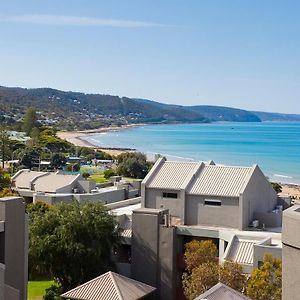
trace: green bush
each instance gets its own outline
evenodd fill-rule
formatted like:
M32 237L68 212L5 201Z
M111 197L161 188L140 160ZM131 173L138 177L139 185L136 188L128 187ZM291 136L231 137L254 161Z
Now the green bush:
M109 179L110 177L115 176L117 175L116 171L112 169L108 169L110 170L105 170L104 173L104 178Z

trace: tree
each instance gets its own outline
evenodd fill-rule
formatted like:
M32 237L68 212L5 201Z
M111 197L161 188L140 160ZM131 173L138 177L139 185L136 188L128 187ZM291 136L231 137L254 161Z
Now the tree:
M219 266L219 281L236 290L240 292L242 292L244 288L246 281L246 277L243 273L243 270L241 265L236 262L229 261L225 261L222 265Z
M30 270L35 270L39 268L42 270L48 270L60 285L64 291L68 290L81 284L111 269L112 263L110 259L112 248L119 244L119 232L115 218L107 212L106 208L100 203L90 203L80 204L75 202L71 204L58 204L45 210L45 213L41 214L39 209L34 213L29 213L29 262ZM35 211L32 207L30 211Z
M149 170L149 163L147 162L146 155L142 153L138 152L128 152L120 154L117 158L118 164L117 173L124 176L136 178L144 178L147 174Z
M223 264L219 265L217 246L210 240L199 241L193 240L185 245L186 251L185 249L184 258L186 266L186 272L183 274L182 283L185 295L189 299L193 299L201 294L213 286L220 281L225 284L238 291L242 291L245 284L246 278L242 272L242 266L235 262L225 261Z
M10 140L8 132L4 128L0 128L0 152L2 163L2 168L4 168L4 165L6 159L7 161L10 157Z
M218 270L218 264L214 262L206 262L201 264L197 267L193 269L193 271L189 274L184 272L182 284L183 285L184 293L187 298L191 300L195 298L209 289L213 286L218 283L219 279Z
M195 268L199 266L200 264L208 262L216 262L217 258L218 251L216 245L210 240L196 241L198 240L192 240L192 241L186 244L185 245L185 249L184 258L187 270L191 271Z
M282 191L282 187L279 183L275 182L271 182L271 184L273 188L277 193L281 193Z
M34 108L29 108L26 113L23 120L23 124L22 128L26 135L30 135L31 132L34 127L38 127L36 111Z
M282 292L282 263L280 259L275 258L270 254L265 254L263 261L263 265L257 269L254 269L251 274L246 286L246 293L251 299L256 300L280 300Z
M52 167L57 168L62 167L66 165L66 158L63 154L57 153L55 153L51 155L51 157L50 162Z

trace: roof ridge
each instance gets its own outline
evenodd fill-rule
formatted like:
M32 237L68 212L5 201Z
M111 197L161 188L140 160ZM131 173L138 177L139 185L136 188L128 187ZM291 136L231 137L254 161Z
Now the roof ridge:
M109 274L111 279L113 283L116 288L115 291L116 289L116 293L117 293L120 300L124 300L120 289L117 282L114 277L115 275L119 275L113 272L109 271Z

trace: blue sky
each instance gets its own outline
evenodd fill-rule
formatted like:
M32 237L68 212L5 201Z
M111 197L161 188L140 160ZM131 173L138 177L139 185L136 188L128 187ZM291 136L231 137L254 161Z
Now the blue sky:
M126 1L76 0L34 0L18 1L11 0L0 2L0 85L31 87L51 87L60 89L152 99L167 103L223 105L255 110L259 110L300 113L300 1L258 0L194 0L170 0L158 1L130 0Z

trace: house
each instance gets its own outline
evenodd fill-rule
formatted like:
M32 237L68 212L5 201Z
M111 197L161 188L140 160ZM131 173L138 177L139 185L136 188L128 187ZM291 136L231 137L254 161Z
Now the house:
M113 272L108 272L61 295L61 297L65 299L84 300L138 300L136 299L155 300L155 293L156 289L150 286L134 280L123 276Z
M23 300L27 299L28 255L28 239L27 220L25 212L25 205L22 198L16 197L9 197L5 198L0 198L0 300Z
M212 160L208 163L198 162L176 162L159 159L141 184L141 208L134 210L132 214L131 261L131 277L158 288L158 299L183 299L182 290L179 283L185 266L183 261L184 245L191 240L203 240L210 239L216 244L219 254L219 261L231 260L241 264L245 273L249 273L261 264L264 254L268 252L281 259L282 252L281 233L282 209L276 193L258 166L246 167L216 165Z
M209 164L193 162L179 162L167 161L161 157L156 163L142 183L142 206L150 208L159 208L163 207L168 208L171 215L179 220L182 225L195 225L220 226L239 229L240 231L250 226L253 220L257 220L266 226L276 227L281 225L281 215L273 213L277 203L277 195L273 188L257 165L250 167L243 167L216 165L211 161Z
M224 284L220 283L218 283L207 291L196 298L193 300L249 300L251 299L247 297L241 293L231 288Z

